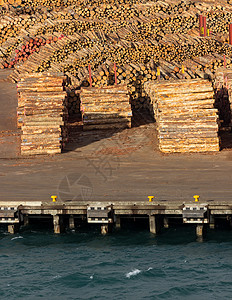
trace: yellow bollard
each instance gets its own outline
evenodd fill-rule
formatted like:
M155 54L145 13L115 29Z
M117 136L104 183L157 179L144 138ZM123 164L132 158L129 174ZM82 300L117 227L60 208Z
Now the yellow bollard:
M52 198L52 202L56 202L57 196L53 195L50 197Z
M193 197L195 200L195 202L199 202L199 197L201 196L197 195L194 195Z
M148 196L149 202L152 202L152 199L155 197L153 196Z

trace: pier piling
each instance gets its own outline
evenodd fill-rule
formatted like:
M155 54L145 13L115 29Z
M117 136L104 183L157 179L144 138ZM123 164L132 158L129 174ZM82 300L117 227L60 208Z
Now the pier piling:
M104 235L108 233L109 232L109 228L108 224L105 224L101 225L101 234Z
M154 234L158 234L161 228L159 217L159 216L154 215L150 215L149 218L149 220L150 232Z
M168 218L165 217L164 220L164 228L169 228L169 222Z
M28 226L29 224L29 216L28 215L24 215L23 218L23 222L24 226Z
M204 228L203 224L198 224L196 228L196 234L198 238L203 238L203 232Z
M214 216L210 215L210 221L209 225L210 229L215 229L215 221Z
M71 215L69 217L69 228L71 229L75 229L75 226L74 217L75 216Z
M118 216L116 216L116 218L115 225L116 229L120 229L121 227L121 218Z
M54 215L53 218L54 232L55 234L59 234L61 233L60 220L60 216L58 215Z
M9 224L8 227L8 233L13 234L17 233L19 229L19 228L18 224Z

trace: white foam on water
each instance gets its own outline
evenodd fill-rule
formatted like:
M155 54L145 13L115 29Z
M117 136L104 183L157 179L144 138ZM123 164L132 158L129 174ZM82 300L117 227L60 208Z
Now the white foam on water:
M146 270L149 271L153 269L154 268L150 267Z
M15 237L10 240L23 239L23 237L21 236L17 236L19 237Z
M53 279L57 279L61 278L61 275L57 275L53 277L51 278Z
M90 279L93 279L93 275L92 276L91 274Z
M129 278L132 276L136 276L137 275L142 271L138 269L135 269L130 272L126 273L126 277Z

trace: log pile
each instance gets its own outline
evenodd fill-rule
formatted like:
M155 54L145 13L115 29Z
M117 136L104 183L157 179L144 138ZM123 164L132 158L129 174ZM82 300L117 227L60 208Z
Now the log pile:
M93 88L89 87L85 88L81 88L80 96L81 102L81 108L83 124L83 130L106 129L122 129L131 127L131 118L132 114L131 110L131 106L129 102L130 98L128 94L127 87L126 85L116 85L112 86L98 88Z
M59 74L45 74L35 73L33 74L25 74L18 83L17 87L19 96L18 101L18 126L22 129L21 142L21 154L24 155L47 154L53 154L60 153L67 140L66 120L67 116L66 92L64 90L64 82L66 77Z
M220 119L223 127L227 127L231 126L232 112L232 69L221 68L219 69L218 69L215 75L214 85L216 97L215 103L215 107L218 108L219 112Z
M167 83L161 82L148 82L145 86L146 91L153 100L155 117L157 122L157 126L159 143L159 148L163 153L184 152L196 152L219 151L219 141L218 132L219 128L218 115L218 110L214 108L214 91L211 83L206 80L196 80L171 81Z

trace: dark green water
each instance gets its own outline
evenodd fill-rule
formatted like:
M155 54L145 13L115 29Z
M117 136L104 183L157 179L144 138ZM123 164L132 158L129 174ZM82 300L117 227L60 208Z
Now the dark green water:
M194 230L190 228L178 228L163 231L161 235L155 237L146 231L122 231L106 236L102 236L97 232L70 232L59 236L47 231L40 231L29 229L22 231L18 235L12 236L1 230L0 257L0 299L136 299L231 299L232 295L232 231L213 231L207 234L207 238L203 243L196 242Z

